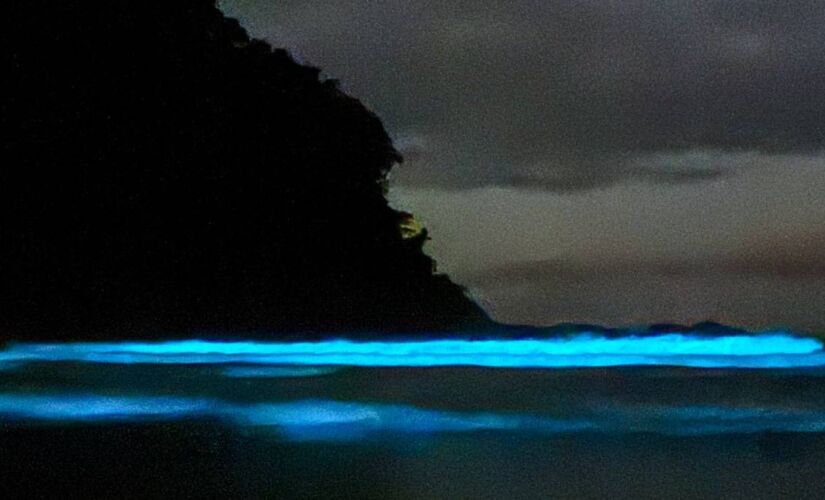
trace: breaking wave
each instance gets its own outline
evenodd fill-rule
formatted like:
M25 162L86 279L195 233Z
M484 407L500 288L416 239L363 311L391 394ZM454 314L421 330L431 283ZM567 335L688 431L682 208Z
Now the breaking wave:
M13 344L0 353L0 363L51 362L78 362L124 364L227 364L392 367L471 366L518 368L555 368L659 365L710 368L800 368L825 366L825 353L822 342L816 339L783 333L739 335L712 337L686 334L668 334L642 337L632 336L613 338L585 335L566 338L524 339L373 341L332 340L284 343L243 341L223 342L196 340L153 342L112 342L90 343Z

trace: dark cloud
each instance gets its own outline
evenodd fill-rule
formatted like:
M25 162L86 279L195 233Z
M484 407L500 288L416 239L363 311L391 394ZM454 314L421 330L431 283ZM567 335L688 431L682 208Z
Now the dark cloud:
M530 186L559 191L581 190L629 181L680 183L719 179L747 166L747 162L720 166L732 157L819 153L825 141L825 6L820 0L704 0L689 2L670 0L582 0L437 2L425 0L393 0L385 2L267 2L263 0L223 0L225 10L240 17L252 31L290 49L337 77L374 107L412 161L397 173L402 183L460 188L484 185Z

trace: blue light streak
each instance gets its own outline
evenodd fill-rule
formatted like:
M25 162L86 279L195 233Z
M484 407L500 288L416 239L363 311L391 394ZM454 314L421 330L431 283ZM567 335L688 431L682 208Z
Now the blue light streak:
M616 408L594 408L593 412L573 418L558 418L541 414L513 412L462 412L420 408L407 405L321 400L303 400L245 405L217 399L147 396L114 396L91 394L53 394L0 394L0 420L63 423L173 421L182 419L207 418L219 420L231 426L268 429L285 439L295 441L351 441L381 436L410 435L488 431L530 434L567 434L584 432L637 433L641 432L672 435L743 434L765 432L825 432L825 415L822 411L787 408L695 406L628 406Z
M378 404L324 400L303 400L294 402L263 404L244 408L231 417L236 424L260 427L276 427L285 438L300 441L315 440L336 441L360 439L375 435L457 433L481 431L493 431L543 433L557 434L595 429L594 423L581 420L559 419L528 414L489 412L460 412L433 410L404 405Z
M327 366L315 367L314 366L302 367L270 366L232 366L223 370L223 376L231 378L299 378L331 375L340 371L340 368Z
M825 366L825 353L819 340L780 333L769 334L711 337L677 334L642 337L632 336L613 338L585 335L567 338L521 339L390 341L371 341L329 340L314 342L218 342L198 340L147 342L36 344L13 344L0 353L0 363L29 362L80 362L126 364L208 364L319 365L380 367L472 366L518 368L554 368L664 365L709 368L801 368Z
M452 412L423 409L410 406L321 400L305 400L247 405L233 403L222 400L143 396L109 396L90 394L57 394L0 394L0 420L44 421L57 423L126 422L137 422L191 418L213 418L239 427L271 428L287 439L300 441L313 440L352 440L383 433L428 434L443 432L467 432L485 430L511 431L572 432L593 428L590 423L514 414Z
M13 419L21 419L69 422L128 421L151 420L157 419L166 420L176 419L213 412L217 406L214 402L189 398L113 396L90 394L27 394L0 394L0 414Z

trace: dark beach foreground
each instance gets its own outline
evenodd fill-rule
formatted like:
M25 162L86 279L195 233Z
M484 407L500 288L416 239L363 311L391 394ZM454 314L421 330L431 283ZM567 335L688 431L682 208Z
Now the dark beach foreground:
M0 478L3 498L48 496L310 498L640 498L821 498L825 491L825 377L820 370L741 370L659 367L582 369L390 368L133 365L74 363L32 363L0 370Z
M3 453L0 463L5 498L69 496L136 498L154 497L247 498L605 498L821 498L825 487L825 438L823 434L768 433L737 435L678 437L649 434L621 434L587 433L539 438L501 433L454 434L435 438L366 443L294 443L258 439L218 425L201 422L183 422L172 424L118 424L25 429L5 426L0 434Z

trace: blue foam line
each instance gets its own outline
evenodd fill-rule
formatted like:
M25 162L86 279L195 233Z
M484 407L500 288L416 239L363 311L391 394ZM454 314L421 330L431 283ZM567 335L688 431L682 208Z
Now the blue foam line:
M450 366L461 365L516 368L527 367L554 368L665 365L710 368L800 368L825 366L825 353L819 340L780 333L746 336L705 337L685 334L672 334L644 337L633 336L614 338L584 335L569 338L523 339L393 341L358 342L347 340L284 343L268 342L218 342L198 340L147 342L32 344L15 344L0 353L0 362L64 361L127 364L211 364L244 363L264 365L330 365L380 367Z
M628 433L647 432L672 435L735 434L766 432L825 432L825 413L815 410L751 407L660 406L644 407L597 408L593 413L570 419L516 412L461 412L427 409L404 405L322 400L304 400L246 405L217 400L177 397L135 396L108 396L92 394L56 394L0 394L0 420L46 421L59 423L74 422L106 422L119 421L136 422L204 417L214 418L234 426L270 429L287 439L301 441L329 441L356 440L375 435L456 433L483 431L513 432L535 434L566 434L587 431Z
M290 367L280 366L232 366L223 370L223 376L230 378L298 378L322 376L334 374L340 370L340 368L325 366Z

